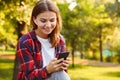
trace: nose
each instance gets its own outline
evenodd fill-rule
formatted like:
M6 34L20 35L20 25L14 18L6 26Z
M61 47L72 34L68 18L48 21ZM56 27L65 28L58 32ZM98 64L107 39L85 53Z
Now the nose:
M48 21L47 20L46 27L51 27L51 23L52 22Z

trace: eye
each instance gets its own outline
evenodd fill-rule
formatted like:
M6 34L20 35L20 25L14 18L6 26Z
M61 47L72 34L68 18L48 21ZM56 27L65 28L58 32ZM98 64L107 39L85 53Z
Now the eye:
M41 22L45 23L47 21L44 19L40 19Z
M49 21L51 22L55 22L56 19L54 18Z

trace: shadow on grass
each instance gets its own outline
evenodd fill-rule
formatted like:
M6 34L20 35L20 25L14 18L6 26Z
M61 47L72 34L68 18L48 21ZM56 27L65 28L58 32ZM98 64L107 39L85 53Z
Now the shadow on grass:
M0 63L13 63L14 61L15 60L5 59L0 59Z
M2 80L6 80L7 79L12 80L13 68L8 68L10 69L0 69L0 77Z
M82 68L80 69L87 68L87 66L78 64L75 64L73 68L71 63L70 65L69 68L70 69L75 69Z
M76 77L78 78L73 78L70 80L91 80L91 79L79 77L80 78Z
M13 68L12 66L14 62L14 60L4 59L0 59L0 67L1 65L0 70L0 79L3 80L12 80ZM5 69L4 67L5 65Z
M109 72L102 75L108 76L115 77L120 77L120 72Z

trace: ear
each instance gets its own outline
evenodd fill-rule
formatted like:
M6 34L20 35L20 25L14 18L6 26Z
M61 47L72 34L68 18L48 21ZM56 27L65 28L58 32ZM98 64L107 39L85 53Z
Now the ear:
M37 22L35 18L33 16L33 20L36 25L37 25Z
M34 22L37 26L37 21L35 20L34 21Z

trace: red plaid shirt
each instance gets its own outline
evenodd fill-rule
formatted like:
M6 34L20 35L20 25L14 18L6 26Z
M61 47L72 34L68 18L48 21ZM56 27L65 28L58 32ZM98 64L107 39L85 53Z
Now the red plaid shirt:
M50 74L47 73L46 67L43 67L43 62L41 50L41 44L38 40L36 36L36 34L34 30L25 35L20 38L17 45L17 54L20 61L20 65L21 69L18 75L18 80L42 80L48 77ZM58 57L60 52L62 52L66 51L66 47L64 38L61 35L60 38L56 47L55 48L56 57Z

